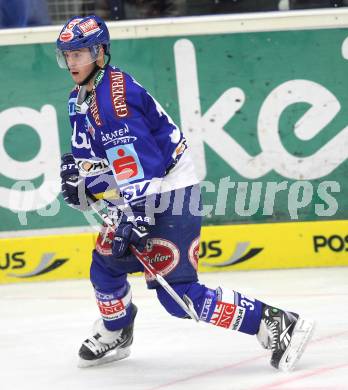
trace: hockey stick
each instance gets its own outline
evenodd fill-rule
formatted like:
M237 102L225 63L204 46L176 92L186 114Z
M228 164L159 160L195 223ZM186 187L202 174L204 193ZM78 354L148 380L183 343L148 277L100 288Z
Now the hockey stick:
M140 252L132 245L130 245L130 249L132 253L137 259L144 267L148 271L150 275L156 279L157 281L172 298L190 317L192 319L199 322L199 318L194 308L192 301L185 295L184 295L182 300L176 292L168 283L155 269L151 264L145 257L144 253ZM115 228L115 225L110 217L105 213L97 208L95 204L97 199L91 194L86 192L87 198L92 208L110 228Z

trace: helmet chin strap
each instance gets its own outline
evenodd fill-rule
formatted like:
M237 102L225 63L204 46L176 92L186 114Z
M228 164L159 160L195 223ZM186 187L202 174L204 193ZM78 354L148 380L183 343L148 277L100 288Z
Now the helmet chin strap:
M98 66L95 60L94 64L94 68L88 76L80 83L77 84L80 86L82 86L87 85L90 80L97 74L99 70L105 69L109 64L111 59L111 57L109 53L105 54L107 56L107 60L104 66L102 67Z
M77 84L80 86L83 86L88 84L88 83L97 73L101 68L94 62L94 67L90 74L81 82Z

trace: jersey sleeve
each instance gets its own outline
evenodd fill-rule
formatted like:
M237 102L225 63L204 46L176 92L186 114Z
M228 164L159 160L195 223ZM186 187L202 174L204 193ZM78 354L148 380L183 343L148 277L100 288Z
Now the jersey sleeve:
M76 114L77 116L76 110L76 106L77 96L78 92L76 88L73 90L72 90L69 96L68 105L68 110L69 118L72 130L74 128L74 124L76 121Z
M102 92L101 103L104 128L100 135L100 141L112 169L116 181L125 203L133 203L151 194L160 193L161 182L166 172L166 162L162 152L152 133L153 129L143 100L144 89L129 76L115 68L110 68L107 82Z
M145 110L145 114L149 121L149 125L151 129L151 132L159 148L162 152L167 173L175 166L182 154L186 148L186 142L183 134L166 111L163 108L158 101L145 90L143 90L143 98Z

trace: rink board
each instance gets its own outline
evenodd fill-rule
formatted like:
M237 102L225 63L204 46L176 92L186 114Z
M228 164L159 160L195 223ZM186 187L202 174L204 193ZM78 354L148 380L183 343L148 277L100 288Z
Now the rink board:
M203 227L201 238L199 272L246 270L315 267L348 266L348 225L346 221L328 221L323 222L281 223L272 224L211 226ZM70 234L0 239L0 283L58 280L88 278L91 254L96 237L93 233Z
M190 146L196 170L202 183L203 204L213 206L203 220L204 225L248 224L296 221L348 220L348 125L348 77L348 8L334 10L299 11L164 19L110 22L112 62L130 74L148 90L181 128ZM71 149L71 128L67 110L68 93L73 87L69 73L58 68L55 56L55 42L60 26L32 29L6 29L0 32L0 64L3 69L1 83L3 94L0 103L0 234L14 231L29 232L34 229L59 229L89 226L83 214L68 207L60 194L60 156ZM227 187L226 202L217 208L218 201ZM272 191L279 188L272 203ZM307 195L302 202L301 192Z

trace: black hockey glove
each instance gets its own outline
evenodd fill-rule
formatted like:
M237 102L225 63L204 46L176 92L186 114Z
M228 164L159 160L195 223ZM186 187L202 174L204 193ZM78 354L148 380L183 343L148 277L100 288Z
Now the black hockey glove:
M127 217L124 215L121 221L116 229L115 234L112 245L112 252L115 257L118 258L129 256L131 252L129 246L132 245L139 251L142 252L145 248L146 244L149 234L148 224L143 221L139 224L127 221Z
M79 175L79 171L73 156L70 152L62 156L61 161L61 170L60 175L62 180L61 183L61 191L64 199L69 206L81 211L85 211L89 209L89 204L86 197L85 192L85 182L83 178Z

